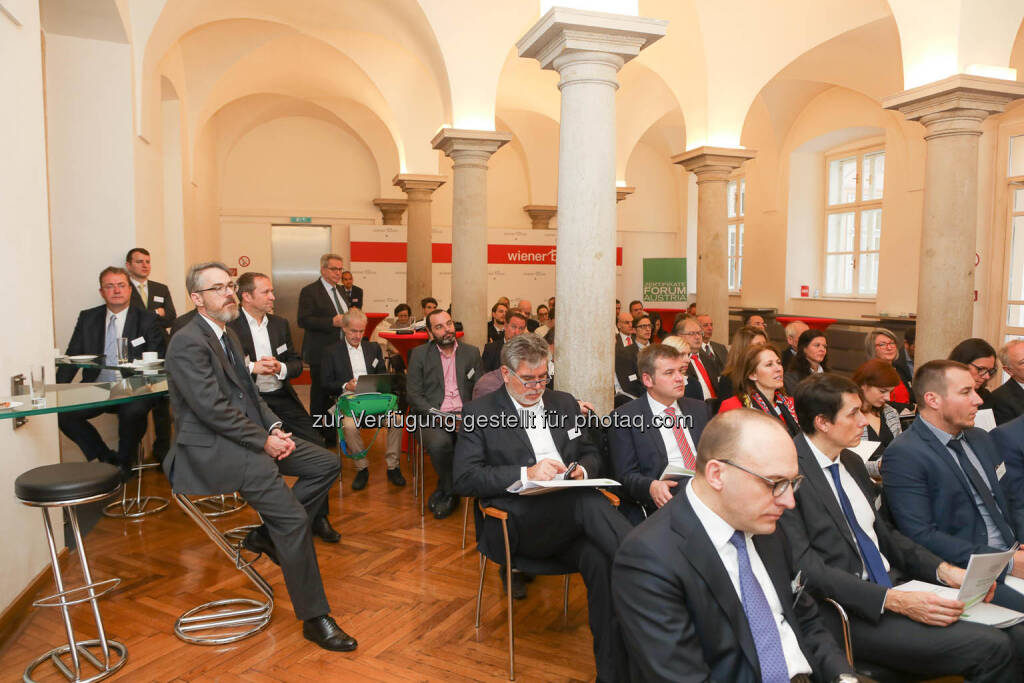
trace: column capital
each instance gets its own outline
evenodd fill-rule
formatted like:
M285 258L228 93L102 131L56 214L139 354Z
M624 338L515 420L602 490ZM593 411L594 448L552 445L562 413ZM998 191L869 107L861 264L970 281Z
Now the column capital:
M911 121L917 120L928 128L926 138L965 134L981 135L981 122L990 115L1003 112L1008 103L1024 96L1024 83L963 74L959 74L947 78L910 89L883 99L883 106L887 109L898 111Z
M707 146L701 146L672 157L671 161L684 167L686 171L693 172L698 178L698 183L704 182L727 181L731 172L748 160L756 157L756 150L741 148L731 148Z
M407 207L408 203L408 199L388 198L376 198L372 202L381 212L384 225L401 225L402 217Z
M662 20L560 7L552 7L516 44L520 57L538 59L542 68L557 70L564 64L554 65L556 58L572 53L608 53L620 57L622 64L638 55L641 50L665 35L668 21Z
M447 177L439 175L402 173L396 175L393 179L393 185L398 187L403 191L407 193L418 191L423 192L425 191L428 195L446 182Z
M461 152L476 154L485 153L488 157L513 138L510 132L447 128L441 128L431 141L432 148L443 151L447 156L454 158Z
M617 203L622 201L635 192L636 189L635 186L616 186L616 199Z
M525 205L523 208L530 218L534 229L549 229L550 225L550 220L557 215L557 205Z

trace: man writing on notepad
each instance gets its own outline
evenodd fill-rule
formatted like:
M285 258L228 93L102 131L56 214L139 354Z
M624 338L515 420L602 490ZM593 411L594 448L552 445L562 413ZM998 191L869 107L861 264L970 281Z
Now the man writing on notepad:
M577 480L600 476L598 452L577 424L579 410L575 399L567 393L547 390L548 344L534 333L524 333L505 343L500 357L504 387L465 405L454 461L454 483L456 494L480 498L481 504L507 511L511 554L537 559L557 559L579 570L587 587L590 624L593 635L598 681L628 681L627 659L611 603L610 570L615 551L631 527L600 492L590 488L559 491L543 496L520 497L505 490L518 481L549 481L573 467L570 477ZM496 524L485 524L477 517L478 544L500 550L495 555L504 555L501 528Z

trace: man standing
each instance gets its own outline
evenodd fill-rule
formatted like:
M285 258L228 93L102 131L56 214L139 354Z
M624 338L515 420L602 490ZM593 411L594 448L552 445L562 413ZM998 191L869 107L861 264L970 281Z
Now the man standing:
M67 355L96 354L106 366L118 365L117 339L123 337L128 340L128 353L132 359L140 359L144 351L154 351L162 356L166 348L164 332L156 315L143 309L129 306L131 286L128 272L121 268L107 267L99 275L100 294L104 301L103 305L81 311L67 348ZM128 477L137 458L139 445L147 427L147 414L154 405L150 399L138 399L107 407L85 409L58 413L59 429L79 446L88 460L97 460L121 466L123 478ZM118 449L115 453L109 448L89 421L103 413L118 414ZM118 370L88 368L81 371L84 382L116 382L122 379ZM56 383L71 383L79 370L69 364L57 368Z
M407 396L410 408L427 425L418 430L424 447L429 454L438 479L438 484L428 503L437 520L448 517L458 505L452 482L452 462L455 445L455 433L431 424L431 409L452 414L461 414L464 405L471 400L474 385L482 373L479 351L470 344L457 342L454 322L446 311L436 310L429 313L426 321L430 342L417 347L410 352L407 379Z
M778 420L753 410L734 410L715 417L704 431L697 451L696 474L663 509L629 535L615 557L613 577L615 607L638 677L647 683L677 681L728 681L732 683L783 683L791 681L834 681L840 673L854 674L834 639L824 628L813 599L795 587L793 566L784 534L775 533L778 517L795 506L793 492L801 480L792 441Z
M249 551L262 553L279 565L297 618L303 621L303 636L323 648L336 651L354 651L357 641L340 629L330 614L310 530L310 520L320 510L339 471L338 458L324 449L285 432L282 423L261 398L243 363L244 354L235 334L225 326L239 315L234 295L238 285L231 281L227 267L218 262L194 265L187 275L187 288L199 314L173 337L167 357L169 391L176 421L175 441L163 467L175 493L189 495L216 495L238 491L260 515L264 523L246 536L242 543ZM281 475L298 477L290 490Z
M716 376L720 375L726 364L728 352L726 346L712 340L714 325L712 317L707 313L696 316L702 330L702 346L699 354L706 367L710 367Z
M548 382L548 344L538 336L527 333L510 340L502 349L501 370L505 387L474 401L465 408L455 456L455 487L458 494L480 498L482 504L508 511L510 553L538 559L556 558L580 570L587 589L590 625L593 636L598 681L624 681L628 679L627 659L611 603L610 563L618 546L631 527L600 492L592 489L564 491L542 496L521 497L505 490L519 480L545 481L553 479L575 464L569 477L576 480L600 476L598 451L576 425L579 410L575 399L569 394L544 389ZM498 556L504 555L503 538L497 526L485 523L477 537Z
M501 338L506 322L506 314L508 310L507 306L499 301L492 306L491 313L491 319L488 323L488 343L494 342Z
M363 340L367 320L366 316L360 309L352 309L343 316L342 328L346 341L330 348L323 362L323 387L333 403L341 393L354 392L359 377L368 374L388 374L380 344ZM390 414L387 418L386 453L387 478L393 484L400 487L407 484L399 468L402 430L393 426ZM357 423L352 416L335 414L335 422L341 420L347 449L351 452L361 453L365 448ZM352 484L352 490L362 490L368 482L368 456L352 459L357 471Z
M999 351L999 357L1004 369L1010 376L1006 382L991 393L991 400L994 414L997 424L1001 425L1010 421L1024 413L1024 339L1014 339L1005 344Z
M810 327L807 324L799 319L788 324L784 329L787 343L787 348L781 353L781 358L784 368L788 367L791 360L796 357L796 351L800 335Z
M503 345L509 340L527 331L528 318L517 309L513 309L507 313L503 334L496 340L487 344L484 349L482 357L483 371L490 372L497 369L500 365L500 356Z
M363 305L363 288L353 285L354 281L353 274L349 271L343 271L341 281L342 288L341 291L346 303L349 308L357 308L362 309Z
M328 407L326 395L322 386L322 361L329 347L339 342L343 336L341 331L342 317L349 309L338 285L344 271L342 258L338 254L329 253L321 256L320 261L321 278L301 289L297 309L298 325L305 330L302 353L304 361L310 365L311 378L310 399L310 412L312 416L326 415ZM337 436L333 429L326 427L320 430L327 447L333 447L337 442Z
M264 273L246 272L238 279L238 294L241 300L242 314L227 324L237 335L245 355L245 364L256 385L261 398L283 423L282 429L316 445L322 445L323 441L313 426L313 419L303 406L289 380L301 374L303 367L301 358L294 348L287 319L272 314L275 299L272 281ZM328 505L326 497L324 507L312 520L311 531L327 542L338 543L341 535L331 527L328 518Z

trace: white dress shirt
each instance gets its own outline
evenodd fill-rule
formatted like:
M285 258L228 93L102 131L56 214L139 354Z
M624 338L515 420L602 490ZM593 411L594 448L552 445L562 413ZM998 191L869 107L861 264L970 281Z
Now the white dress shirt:
M321 276L320 280L325 289L330 300L339 314L345 314L349 310L344 298L338 290L338 288L330 283ZM339 338L344 341L344 331L339 327ZM340 304L340 310L337 308ZM337 296L335 299L335 293Z
M242 312L247 323L253 340L255 357L247 361L247 368L251 374L255 365L255 361L268 356L272 358L275 357L268 331L269 317L264 315L262 321L258 323L243 307ZM256 375L256 386L261 393L265 393L275 391L281 388L282 382L287 376L287 366L281 362L281 369L277 375Z
M793 629L785 619L779 597L771 580L752 541L752 535L745 532L746 545L752 571L767 599L777 625L790 679L799 674L811 674L812 670L801 649ZM695 513L714 546L736 592L737 597L742 605L742 594L739 576L739 564L737 550L730 541L736 530L701 501L694 491L692 480L686 486L685 493Z
M876 517L874 509L858 484L839 459L832 461L821 451L804 435L806 441L816 459L841 511L842 509L831 473L827 468L836 462L839 466L840 482L853 510L857 523L878 549L886 571L890 571L890 564L886 557L882 554L874 527ZM868 573L865 565L862 569L860 578L868 581ZM850 536L856 540L855 534L850 528Z
M631 335L622 333L617 330L616 332L619 336L621 342L623 346L628 346L632 344L633 340Z
M690 358L696 378L701 388L703 398L706 400L711 398L711 392L709 387L698 367L702 367L707 372L707 368L699 358L698 354L692 354ZM707 374L710 378L710 373Z
M666 406L658 401L648 392L647 399L652 412L654 416L662 415L664 419L662 426L657 429L665 445L669 465L677 465L681 467L687 467L670 423L664 420L682 419L682 412L674 402L672 406ZM692 454L696 458L696 448L692 440L689 429L682 427L685 437ZM673 407L676 413L675 417L667 415L664 410L669 407Z
M564 461L558 451L550 430L546 423L545 413L542 399L532 406L525 406L521 404L509 392L509 397L520 416L520 423L527 435L534 453L536 464L545 459L550 459L564 465ZM528 481L527 469L524 465L521 469L520 481ZM580 465L579 467L584 473L586 479L586 472Z
M111 312L109 308L107 308L104 323L104 335L105 337L107 327L109 326L111 317L115 318L116 337L121 337L125 336L123 332L126 320L127 312L129 307L126 307L118 313Z
M368 374L364 355L361 344L353 347L346 339L344 343L348 354L353 374L352 379L357 379L361 376Z

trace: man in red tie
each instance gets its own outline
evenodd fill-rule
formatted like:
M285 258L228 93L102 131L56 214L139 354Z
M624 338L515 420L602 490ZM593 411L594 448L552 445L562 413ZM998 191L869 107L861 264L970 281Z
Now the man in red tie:
M646 392L638 398L617 408L612 414L612 424L609 435L616 479L623 484L624 495L620 509L635 525L662 506L683 488L677 479L661 478L669 465L693 471L695 464L696 450L704 425L711 419L711 411L704 401L684 397L689 354L664 344L651 344L639 353L638 368Z
M696 317L688 317L679 321L676 326L679 335L685 339L690 348L690 368L688 372L689 381L693 386L685 395L706 400L717 398L717 388L718 376L709 370L700 359L699 354L703 340L703 332L701 324ZM700 389L699 395L696 389L697 385Z
M615 340L616 350L631 345L634 341L632 336L634 332L632 315L627 311L617 313L616 322L616 328Z

